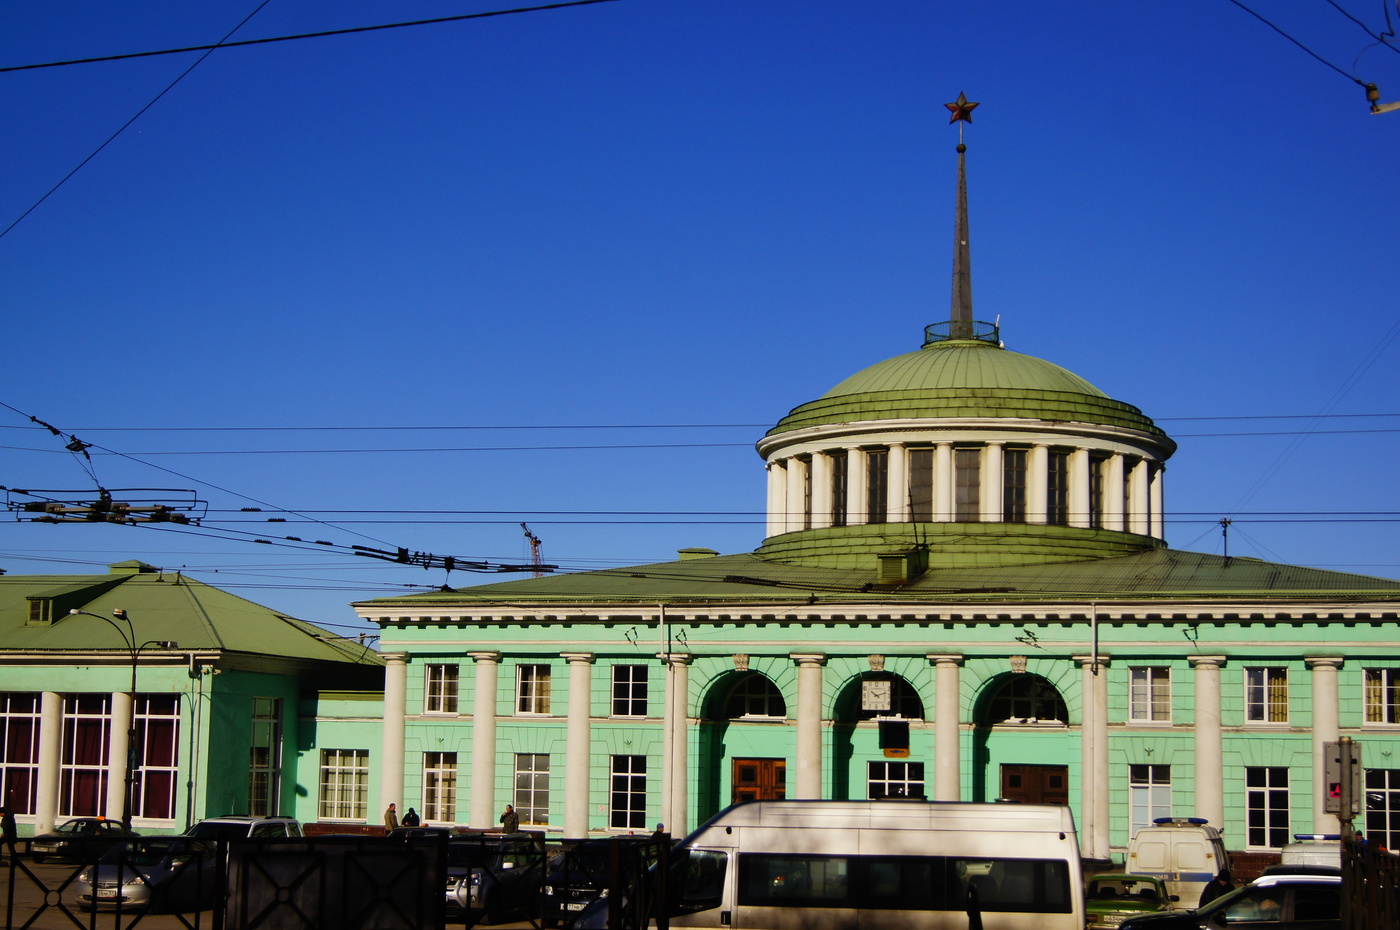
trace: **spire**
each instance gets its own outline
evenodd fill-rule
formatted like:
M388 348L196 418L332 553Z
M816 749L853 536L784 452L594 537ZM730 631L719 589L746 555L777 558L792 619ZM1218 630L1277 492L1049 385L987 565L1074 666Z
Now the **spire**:
M961 91L958 100L944 105L951 111L950 123L959 122L957 203L956 207L955 234L949 338L956 340L973 338L972 294L965 164L965 150L962 122L970 123L972 110L980 104L969 102Z

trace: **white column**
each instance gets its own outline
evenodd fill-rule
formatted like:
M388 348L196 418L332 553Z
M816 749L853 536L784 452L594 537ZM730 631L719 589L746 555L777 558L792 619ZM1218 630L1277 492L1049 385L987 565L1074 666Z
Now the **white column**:
M1089 449L1079 448L1072 451L1068 458L1068 495L1069 525L1074 527L1089 528L1093 522L1090 507L1091 460Z
M132 696L126 692L112 692L111 697L111 713L109 719L109 748L107 764L107 790L105 802L105 814L108 819L121 821L124 810L124 798L127 785L127 773L130 757L129 727L132 720Z
M981 518L982 522L1002 522L1004 515L1003 509L1004 497L1003 479L1004 465L1004 448L1002 443L995 442L984 445L981 460L981 486L980 490Z
M901 443L890 443L888 447L887 460L888 465L887 478L887 504L886 521L891 523L910 522L910 508L907 447Z
M766 535L770 537L778 535L786 531L786 469L782 462L770 461L767 466L768 479L767 526Z
M664 760L662 810L665 827L672 836L685 836L688 832L688 668L693 656L688 654L673 653L662 657L666 668L665 711L663 754Z
M867 456L863 449L852 448L848 450L848 461L847 524L853 526L869 523L867 514L868 492Z
M1163 484L1165 468L1160 462L1151 470L1150 490L1151 524L1153 537L1165 541L1164 496Z
M785 532L794 532L804 528L806 516L806 482L807 470L806 463L795 457L790 457L785 461L786 469L786 515Z
M41 693L37 783L35 789L35 835L52 832L57 817L60 776L60 752L62 733L62 716L63 700L60 694L46 691Z
M407 655L403 653L390 653L381 656L385 661L384 700L381 755L378 765L380 788L378 806L370 815L381 813L392 803L404 807L403 791L405 762L405 725L407 678ZM375 816L370 816L370 823L375 822Z
M1220 829L1224 828L1223 753L1221 733L1221 696L1220 669L1227 657L1218 656L1193 656L1188 659L1195 668L1195 718L1194 722L1195 776L1195 814L1208 820L1210 824Z
M1341 826L1337 815L1324 811L1324 743L1337 741L1340 737L1339 714L1338 670L1344 661L1342 657L1310 657L1305 660L1312 670L1313 712L1312 738L1313 760L1313 793L1314 804L1313 833L1341 833Z
M589 779L591 771L590 742L591 704L591 671L594 658L592 653L563 652L569 668L569 683L567 719L564 826L564 838L582 838L587 836L589 816Z
M1047 522L1048 499L1048 479L1049 449L1047 444L1035 444L1028 450L1027 459L1026 493L1027 503L1027 522L1033 524L1043 524Z
M1124 503L1125 499L1125 460L1121 454L1114 454L1106 460L1103 486L1104 504L1104 529L1122 532L1126 530Z
M500 658L500 652L472 652L468 654L475 662L476 676L473 711L472 762L470 793L470 826L481 829L493 829L497 824L495 806L496 736L497 686Z
M1145 459L1139 459L1128 475L1129 505L1128 523L1130 532L1148 536L1151 530L1150 516L1149 471L1149 462Z
M798 667L797 677L796 776L792 797L800 799L814 799L822 797L822 723L823 667L826 661L825 654L792 654L790 657Z
M953 464L953 448L951 443L937 443L934 452L934 520L941 522L949 522L954 520L956 512L956 500Z
M1107 727L1107 658L1101 655L1097 657L1085 655L1073 657L1082 667L1081 780L1081 847L1086 858L1109 859L1109 793Z
M934 760L934 801L961 801L960 774L961 704L960 695L960 667L964 659L960 654L927 655L928 660L935 666L935 702L934 713L935 735Z
M812 510L810 525L813 529L833 526L832 513L833 489L831 457L827 452L813 452L811 459L810 473Z

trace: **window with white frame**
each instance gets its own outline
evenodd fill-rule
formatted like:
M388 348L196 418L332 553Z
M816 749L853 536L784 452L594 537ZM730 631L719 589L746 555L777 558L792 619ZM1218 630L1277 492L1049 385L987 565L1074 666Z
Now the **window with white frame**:
M868 762L867 791L869 799L894 798L921 798L925 797L924 763L920 762L879 760Z
M648 709L648 665L613 665L612 670L612 694L611 715L621 717L646 717Z
M1288 692L1287 669L1278 667L1245 668L1246 684L1245 695L1246 721L1253 723L1288 723Z
M515 758L513 804L522 824L548 825L550 759L548 754L516 753Z
M613 755L611 761L609 826L613 829L643 829L647 826L646 817L646 778L647 774L646 757L642 755Z
M321 752L319 803L318 814L320 820L366 820L368 815L367 798L369 771L369 750L335 749L326 749Z
M1388 668L1372 668L1363 670L1364 694L1364 721L1368 724L1393 724L1400 723L1400 669Z
M108 758L111 730L111 699L109 694L65 694L63 701L62 743L60 750L60 780L59 815L67 817L104 815L108 776Z
M547 716L550 712L550 666L539 664L522 664L517 667L517 692L516 713L523 715L535 714Z
M423 755L423 820L430 822L455 823L455 812L457 770L457 752L428 752Z
M1151 825L1155 819L1172 816L1170 765L1138 765L1129 765L1130 836L1140 828Z
M36 692L0 693L0 799L8 799L17 815L34 815L37 789L40 709L40 694Z
M268 697L253 697L253 709L249 777L249 813L254 816L274 816L280 813L281 712L283 699Z
M425 693L424 714L458 714L458 688L459 666L455 664L427 664L424 668Z
M1130 690L1129 701L1129 721L1134 722L1168 723L1171 719L1170 672L1168 667L1156 666L1129 667Z
M179 742L180 716L179 695L173 694L137 695L135 709L136 751L139 764L133 774L132 816L140 818L170 820L175 817L179 763Z
M1391 849L1400 848L1400 769L1367 769L1365 773L1365 833L1369 843Z
M728 694L725 705L725 717L730 719L748 717L782 718L786 716L786 704L775 684L760 672L742 673Z
M1250 847L1269 848L1280 848L1290 842L1289 823L1289 786L1288 769L1284 767L1247 767L1245 771L1246 779L1247 843Z

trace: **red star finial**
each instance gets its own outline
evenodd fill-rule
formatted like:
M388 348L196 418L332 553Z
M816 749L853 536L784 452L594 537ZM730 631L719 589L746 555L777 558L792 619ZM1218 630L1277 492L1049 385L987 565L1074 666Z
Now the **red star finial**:
M945 104L946 108L951 111L950 124L959 121L971 122L971 111L980 104L976 102L969 102L964 93L960 92L959 98L954 102Z

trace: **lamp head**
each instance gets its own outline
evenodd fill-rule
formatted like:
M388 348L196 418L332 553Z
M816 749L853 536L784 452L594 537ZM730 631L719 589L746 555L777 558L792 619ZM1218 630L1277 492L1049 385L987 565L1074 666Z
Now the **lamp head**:
M127 610L120 608L115 608L112 612L113 616L124 621L128 619Z

